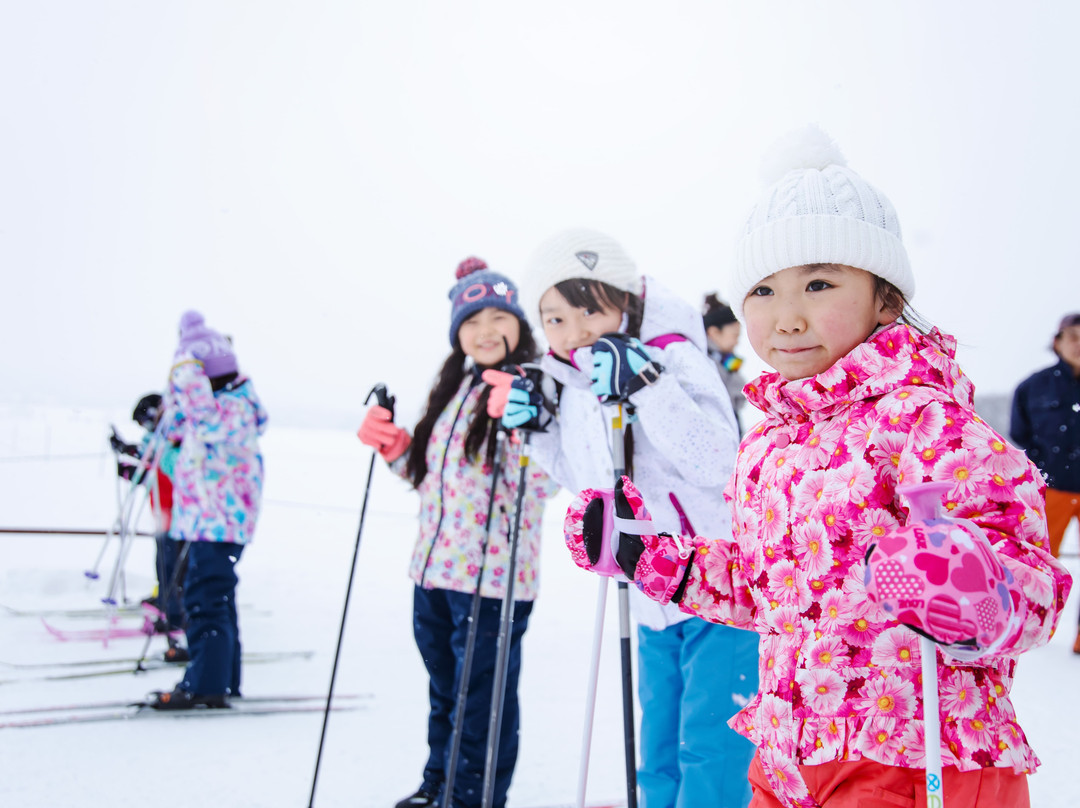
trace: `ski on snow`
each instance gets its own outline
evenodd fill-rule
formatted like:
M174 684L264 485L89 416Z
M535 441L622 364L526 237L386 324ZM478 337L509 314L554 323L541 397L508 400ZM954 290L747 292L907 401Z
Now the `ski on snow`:
M54 668L87 667L113 665L134 664L139 663L140 659L133 657L119 657L115 658L100 658L81 660L68 660L53 662L25 663L15 663L0 660L0 666L21 670L36 670ZM300 650L296 651L262 651L244 652L242 662L253 662L272 661L291 658L311 658L315 652L310 650ZM162 659L145 658L141 660L144 665L148 662L160 663L164 666L184 665L184 662L166 662Z
M33 727L139 719L146 717L206 717L221 718L228 716L324 712L326 708L326 695L289 695L245 697L232 701L228 708L212 708L200 707L187 710L162 711L153 709L148 701L108 701L44 707L25 708L0 712L0 729ZM362 709L363 705L356 702L360 695L336 695L330 709L336 711L348 711Z
M153 622L149 617L144 618L144 623L140 626L132 626L110 625L104 628L71 630L61 629L51 625L44 617L40 620L48 632L62 642L79 641L98 641L106 643L111 640L125 639L150 636L165 633L157 631ZM168 632L169 636L178 637L183 636L183 630L175 629Z
M100 619L141 617L149 610L153 608L148 604L128 602L124 604L82 608L57 608L23 609L0 603L0 613L13 617L41 618L46 617L58 617ZM251 605L241 603L239 608L243 614L265 616L271 613L267 610L256 610Z
M0 603L0 612L13 617L31 617L35 618L46 617L98 618L119 617L135 617L142 616L143 612L142 604L128 604L109 607L103 606L98 607L65 609L61 608L43 609L20 609Z
M120 658L116 659L24 664L0 662L0 666L21 670L38 670L54 668L68 669L77 668L94 668L73 672L38 674L0 680L0 685L37 681L60 681L126 674L130 675L163 669L180 668L186 666L187 662L170 662L158 657L153 658L149 657L141 661L141 667L137 658ZM297 659L309 659L314 656L314 651L282 651L278 652L245 652L242 659L244 664L258 664ZM112 664L117 667L104 667Z

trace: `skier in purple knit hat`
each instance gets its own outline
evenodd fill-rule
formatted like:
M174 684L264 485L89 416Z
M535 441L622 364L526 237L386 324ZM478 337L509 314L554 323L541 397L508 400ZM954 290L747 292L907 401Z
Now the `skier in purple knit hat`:
M155 709L170 710L228 706L228 698L240 695L241 651L237 614L235 565L253 535L261 499L264 466L257 438L265 431L267 416L249 379L240 374L230 340L208 327L199 311L187 311L180 320L180 337L170 375L162 431L164 439L181 442L171 473L174 484L171 538L189 542L183 603L187 616L186 636L191 660L181 681L172 692L157 692L151 703Z

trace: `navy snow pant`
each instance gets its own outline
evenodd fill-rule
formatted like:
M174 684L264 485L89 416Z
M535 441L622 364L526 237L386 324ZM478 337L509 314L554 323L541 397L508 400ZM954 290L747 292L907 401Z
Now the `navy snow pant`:
M190 545L183 597L183 603L187 618L186 636L191 659L181 683L183 689L197 695L240 694L241 654L236 602L236 586L238 581L234 568L243 550L242 544L208 541L193 541Z
M161 533L156 535L157 547L158 594L158 607L165 615L171 626L178 629L183 628L186 621L182 606L184 572L187 562L185 557L183 565L179 565L184 542L170 538L167 533Z
M430 678L429 687L430 710L428 722L429 757L424 769L423 788L433 794L440 793L445 780L457 694L464 661L473 594L416 587L414 594L414 637ZM461 736L461 742L452 803L440 800L439 805L449 808L478 808L481 804L501 605L500 599L482 598ZM517 758L520 717L517 691L521 662L521 642L532 608L532 602L518 600L515 605L494 788L493 808L503 808Z

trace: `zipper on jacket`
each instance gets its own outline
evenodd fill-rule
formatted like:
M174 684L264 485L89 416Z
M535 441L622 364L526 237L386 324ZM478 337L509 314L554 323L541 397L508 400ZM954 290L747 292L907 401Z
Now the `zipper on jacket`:
M445 516L445 503L443 494L444 488L444 476L450 445L453 439L455 428L464 406L476 383L476 378L471 381L465 396L463 396L454 417L447 442L444 448L439 474L439 503L440 513L424 564L420 585L423 589L430 563L430 559L441 531L441 527Z

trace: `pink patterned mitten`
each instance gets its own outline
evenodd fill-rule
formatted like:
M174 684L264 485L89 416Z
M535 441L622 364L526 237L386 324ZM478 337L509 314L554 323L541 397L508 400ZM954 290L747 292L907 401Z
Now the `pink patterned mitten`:
M602 575L632 580L647 597L662 603L670 602L685 584L694 550L684 548L677 538L665 533L653 533L654 528L639 492L629 478L624 476L614 491L607 489L588 489L579 493L568 509L564 525L565 539L573 559L578 566Z
M913 521L882 538L868 550L865 580L868 596L895 619L940 644L951 646L950 654L973 658L993 651L1008 632L1015 611L1010 590L1014 577L998 560L982 529L970 521L942 518Z

